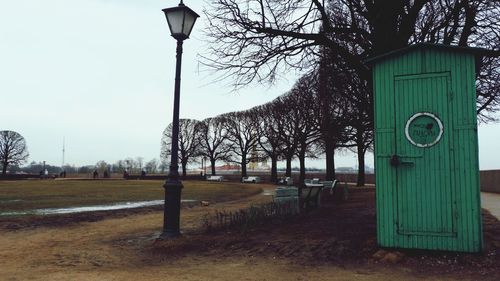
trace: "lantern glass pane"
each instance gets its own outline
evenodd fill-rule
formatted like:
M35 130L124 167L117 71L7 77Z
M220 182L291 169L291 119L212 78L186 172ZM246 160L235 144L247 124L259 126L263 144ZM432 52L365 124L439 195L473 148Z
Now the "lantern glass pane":
M199 16L195 14L190 11L187 11L185 15L183 30L183 34L184 34L188 37L189 37L197 17Z
M172 35L182 33L183 30L184 12L183 10L172 10L174 11L169 11L166 15L170 29Z

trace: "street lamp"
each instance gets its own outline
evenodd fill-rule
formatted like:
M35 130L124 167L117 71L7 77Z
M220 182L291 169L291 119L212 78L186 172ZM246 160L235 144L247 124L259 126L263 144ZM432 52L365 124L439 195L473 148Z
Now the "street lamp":
M164 213L163 230L160 239L166 239L180 236L180 232L179 228L180 222L181 191L183 186L179 178L178 167L178 150L179 128L179 111L180 89L180 78L181 70L182 48L183 40L188 39L195 22L199 15L183 4L182 0L177 7L163 9L168 23L171 34L177 41L176 58L176 67L174 93L174 104L171 149L171 159L168 177L163 187L165 188L165 198Z

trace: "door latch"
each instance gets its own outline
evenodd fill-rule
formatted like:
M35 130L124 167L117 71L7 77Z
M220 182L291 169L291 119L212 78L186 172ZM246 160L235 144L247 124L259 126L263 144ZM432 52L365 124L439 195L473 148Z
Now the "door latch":
M401 164L399 156L395 154L393 154L390 159L390 165L394 167L396 167L400 165Z
M393 154L390 159L390 165L394 167L397 167L401 165L414 165L414 162L406 161L402 161L400 156L396 155L398 154Z

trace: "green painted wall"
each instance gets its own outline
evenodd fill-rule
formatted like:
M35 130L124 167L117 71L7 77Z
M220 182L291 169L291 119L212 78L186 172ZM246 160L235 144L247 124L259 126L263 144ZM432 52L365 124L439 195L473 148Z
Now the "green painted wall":
M475 55L462 49L426 46L409 48L405 51L376 59L373 63L373 78L375 113L375 135L377 218L378 244L385 247L392 247L477 252L482 250L482 227L481 223L477 136L475 81ZM426 112L435 115L438 121L426 116L420 116L419 122L411 123L407 130L411 140L421 139L412 144L406 135L406 123L415 113ZM395 154L399 156L400 164L396 166L391 165L391 157ZM442 134L440 138L436 136L439 120L442 124ZM420 147L419 142L431 144L433 139L440 141L427 147Z

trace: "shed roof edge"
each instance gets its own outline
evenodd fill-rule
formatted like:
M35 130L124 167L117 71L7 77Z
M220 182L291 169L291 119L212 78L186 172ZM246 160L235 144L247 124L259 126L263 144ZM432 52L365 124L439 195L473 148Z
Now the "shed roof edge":
M424 48L422 47L441 49L449 49L462 52L471 53L477 56L498 56L500 52L477 47L466 47L460 46L439 44L429 43L419 43L391 51L377 56L366 59L364 62L368 64L373 64L378 61L388 57L391 57L415 49Z

